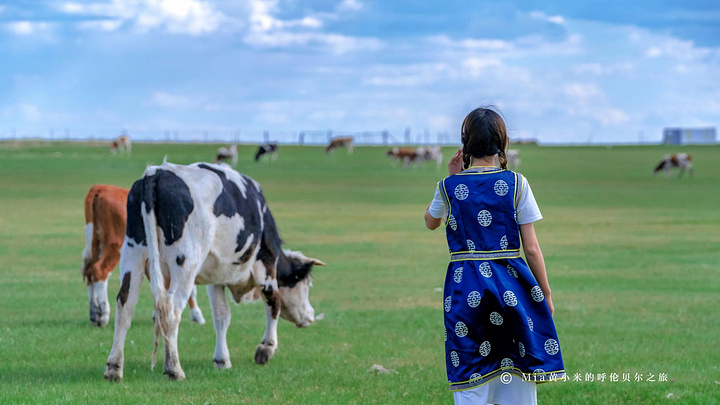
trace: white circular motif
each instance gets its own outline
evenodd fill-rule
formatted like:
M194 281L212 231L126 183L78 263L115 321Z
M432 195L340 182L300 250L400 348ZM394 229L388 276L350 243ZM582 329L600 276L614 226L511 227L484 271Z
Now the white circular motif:
M531 295L534 301L539 302L543 301L544 297L544 295L540 287L538 286L534 286L531 290Z
M458 352L452 351L451 354L451 361L454 367L458 367L459 365L459 357L457 353Z
M500 245L503 250L507 249L508 245L507 236L503 236L500 241Z
M455 218L453 215L449 215L448 220L447 219L448 224L451 228L453 231L457 230L457 223Z
M503 319L501 315L497 312L492 312L489 318L491 323L498 326L503 324Z
M445 298L444 303L444 308L446 312L449 312L451 308L451 296L449 296Z
M501 362L501 367L505 368L506 367L514 367L514 365L513 361L509 358L504 358Z
M447 341L447 330L448 329L444 328L444 341Z
M506 182L502 180L498 180L495 184L494 187L494 191L495 191L497 195L502 196L506 195L508 192L509 188Z
M484 277L488 278L492 277L492 270L490 264L487 262L482 262L479 267L480 267L479 271Z
M454 271L454 275L453 278L456 283L460 283L462 281L463 269L461 266Z
M481 374L477 373L475 373L470 376L470 381L478 379L481 377Z
M525 348L522 342L518 342L518 350L521 357L524 357L525 355Z
M518 272L512 266L508 265L507 268L508 273L511 277L516 278L518 278Z
M557 341L553 339L547 339L544 345L545 350L548 354L553 355L557 354L559 350L559 346Z
M469 293L467 300L468 305L473 308L477 307L480 304L481 300L481 294L477 291L473 291Z
M515 295L512 291L506 291L503 295L503 299L505 303L509 306L513 307L517 305L518 301Z
M528 325L530 330L533 331L534 323L533 325L533 321L528 315L527 319Z
M463 337L467 335L468 331L468 329L466 325L462 322L457 322L455 326L455 332L458 337Z
M468 239L467 241L466 239L467 247L468 245L468 250L472 252L473 251L475 251L475 245L473 241Z
M478 220L480 225L484 227L486 227L490 225L492 221L492 216L490 212L486 210L481 210L478 214Z
M459 200L464 200L468 197L469 193L469 190L467 186L463 184L459 184L455 189L454 193L455 197Z
M485 341L480 345L479 349L479 353L484 357L488 356L491 350L491 344L488 342L490 341Z

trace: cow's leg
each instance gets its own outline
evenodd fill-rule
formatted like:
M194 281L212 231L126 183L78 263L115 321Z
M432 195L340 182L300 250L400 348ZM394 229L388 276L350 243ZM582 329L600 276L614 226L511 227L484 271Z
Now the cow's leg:
M262 291L264 297L266 302L266 329L262 341L257 347L254 360L257 364L264 365L271 359L278 346L277 335L277 326L281 305L279 291L267 285Z
M202 312L197 302L197 287L193 286L190 297L188 301L188 304L190 308L190 312L192 321L197 323L201 325L205 324L205 320Z
M216 368L221 369L228 369L232 367L229 355L226 338L227 330L229 326L231 318L231 311L228 305L225 293L225 287L221 285L207 285L206 288L210 301L212 310L213 320L216 333L216 344L213 359Z
M194 284L194 276L188 280L181 277L176 276L171 278L170 284L170 288L166 294L171 305L167 322L168 329L165 338L165 368L164 373L172 380L181 380L185 379L185 374L180 364L177 341L182 312L190 297Z
M84 276L87 274L88 266L91 261L92 257L92 246L93 226L92 222L85 224L85 233L86 243L85 247L82 252L82 264L81 271Z
M107 290L108 288L108 280L111 273L120 261L120 247L115 244L111 244L108 246L102 246L101 259L93 264L94 267L91 287L93 291L91 299L90 314L91 322L97 326L103 327L108 324L110 315L110 307Z
M113 381L120 381L123 377L124 355L124 347L126 335L130 327L136 304L138 299L140 286L142 281L146 258L144 252L137 246L134 248L127 248L123 253L120 267L122 284L116 299L116 309L115 328L113 346L107 361L107 368L104 374L105 379Z

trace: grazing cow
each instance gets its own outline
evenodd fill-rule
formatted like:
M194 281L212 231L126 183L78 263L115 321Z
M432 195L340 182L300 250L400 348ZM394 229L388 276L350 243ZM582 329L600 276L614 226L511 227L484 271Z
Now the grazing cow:
M440 146L434 146L430 147L418 147L416 150L418 157L418 162L429 161L435 161L437 167L441 166L443 158L442 153Z
M132 144L129 136L124 135L117 138L112 141L111 148L111 154L115 154L118 150L122 153L126 153L131 154Z
M521 165L520 156L520 150L514 149L510 149L507 153L507 162L508 166L513 168L516 170L520 169L520 163Z
M670 169L676 167L680 169L678 177L679 178L683 176L686 170L689 171L689 175L692 176L693 172L692 157L689 153L680 153L676 154L668 154L663 157L654 170L653 174L657 174L660 170L664 170L667 176L670 176Z
M224 290L228 288L237 303L246 292L254 288L260 289L266 304L266 332L255 353L255 363L266 364L277 349L277 324L279 316L303 328L314 322L314 311L308 299L311 268L315 265L325 265L320 260L305 257L300 253L281 249L282 241L258 183L224 165L197 163L187 166L165 163L146 168L142 178L134 183L128 197L128 222L120 265L122 285L117 297L114 340L104 376L109 380L118 380L123 378L124 344L136 303L146 261L157 315L155 326L156 340L161 334L165 344L165 373L171 379L182 380L185 376L180 365L177 346L178 329L181 313L194 284L206 285L212 308L216 337L214 359L215 367L222 369L231 367L226 337L231 315Z
M348 151L348 155L353 153L353 136L347 136L345 137L339 137L332 139L330 143L326 149L326 153L330 153L334 149L342 147L346 147Z
M415 148L411 148L405 147L402 148L398 147L394 147L385 153L387 156L391 156L393 161L399 160L403 162L403 167L408 167L410 163L416 161L417 155Z
M267 143L259 146L257 152L255 156L255 161L259 161L262 156L266 154L272 154L272 159L273 161L277 160L277 156L278 144L276 143Z
M228 147L220 147L217 152L216 156L215 163L223 163L230 159L232 167L235 167L237 164L237 145L232 145Z
M443 158L440 146L435 147L401 148L395 147L387 151L386 155L391 156L395 160L403 160L403 167L408 167L412 161L419 164L425 161L435 161L438 168L442 163Z
M82 275L87 284L90 306L90 320L93 325L102 327L108 324L110 312L110 307L107 295L107 285L109 276L120 260L126 225L126 204L129 190L111 185L94 185L90 189L85 198L84 206L86 223L85 227L86 245L82 253ZM196 303L196 289L193 289L189 302L192 320L200 324L205 324L202 312Z

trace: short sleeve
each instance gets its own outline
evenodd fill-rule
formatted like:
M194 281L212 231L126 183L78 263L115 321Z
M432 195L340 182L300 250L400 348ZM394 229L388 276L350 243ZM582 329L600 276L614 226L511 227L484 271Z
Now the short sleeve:
M517 205L516 209L517 217L517 221L519 225L535 222L543 218L540 211L528 182L524 176L520 176L522 179L522 183Z
M436 188L434 197L428 209L428 211L432 217L439 219L446 218L447 208L441 196L439 189L439 182Z

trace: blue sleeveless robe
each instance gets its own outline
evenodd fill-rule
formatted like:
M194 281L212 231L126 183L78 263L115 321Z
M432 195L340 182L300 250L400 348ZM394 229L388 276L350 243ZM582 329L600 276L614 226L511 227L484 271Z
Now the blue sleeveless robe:
M522 178L520 174L497 168L475 167L448 177L441 182L439 191L449 210L446 222L446 234L451 257L444 286L444 317L447 372L451 391L470 389L484 384L506 372L524 379L539 383L564 378L564 368L555 326L543 294L526 262L520 256L520 235L516 215L516 205L521 192Z

